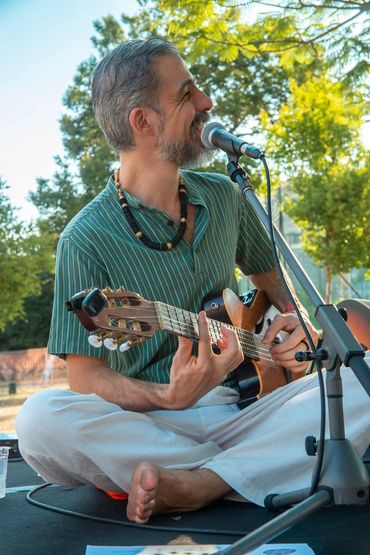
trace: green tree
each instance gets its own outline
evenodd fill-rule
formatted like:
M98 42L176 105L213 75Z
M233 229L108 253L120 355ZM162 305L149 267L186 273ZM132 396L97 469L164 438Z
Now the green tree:
M51 259L49 255L50 249L47 236L41 235L34 230L31 225L25 225L18 222L15 214L15 210L11 205L6 192L8 188L4 181L0 179L0 280L2 287L2 301L0 307L0 330L3 330L7 323L24 314L24 302L27 297L38 293L41 288L40 276L43 271L50 269Z
M67 161L57 156L56 161L58 168L55 172L51 180L40 178L37 179L37 189L29 194L29 198L37 208L39 213L38 226L41 232L50 235L54 249L60 234L70 220L82 207L86 202L92 198L84 194L80 186L76 177L70 172Z
M306 63L308 58L317 58L324 48L329 66L333 68L337 77L350 83L367 84L370 49L369 43L370 29L368 16L370 5L367 0L327 0L320 2L305 0L242 0L235 2L228 0L184 0L180 3L176 0L145 0L140 3L150 8L153 14L152 25L153 30L158 25L168 25L171 32L186 39L195 29L201 51L207 41L218 47L221 59L228 57L232 62L241 51L246 57L259 54L272 54L279 55L282 63L287 67L300 63ZM249 25L248 21L257 17L257 25Z
M40 276L41 291L39 295L29 296L24 300L24 312L23 316L15 318L5 326L4 330L0 335L0 342L1 350L5 351L18 350L46 346L48 339L52 308L53 292L54 281L50 273Z
M262 119L269 135L268 150L273 156L276 168L285 174L291 194L284 202L289 215L303 231L303 247L326 272L326 301L330 300L332 276L346 272L355 267L370 267L370 156L360 145L359 131L365 105L358 94L351 93L340 84L334 83L326 76L321 76L299 86L292 80L290 102L281 107L279 118L273 123L265 112Z

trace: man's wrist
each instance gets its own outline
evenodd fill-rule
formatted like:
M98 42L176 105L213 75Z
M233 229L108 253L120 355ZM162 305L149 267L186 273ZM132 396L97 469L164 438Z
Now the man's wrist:
M296 312L295 308L293 304L289 302L284 308L282 312L283 314L290 313L294 313ZM308 319L309 319L309 316L307 311L300 303L296 301L299 311Z

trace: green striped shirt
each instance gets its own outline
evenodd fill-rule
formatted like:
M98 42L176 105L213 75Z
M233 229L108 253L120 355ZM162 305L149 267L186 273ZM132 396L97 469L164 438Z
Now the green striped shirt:
M145 246L133 233L120 206L113 176L109 180L107 186L97 197L80 211L68 225L61 236L57 249L54 304L48 348L50 353L59 355L78 354L107 360L109 367L125 375L148 381L168 383L171 364L178 342L176 337L164 331L156 332L153 337L123 353L90 346L87 333L74 314L66 310L65 303L76 293L90 287L115 289L123 286L126 290L136 292L146 299L158 301L196 313L201 309L202 301L205 295L229 288L238 293L234 269L236 263L245 275L268 271L274 267L270 243L266 233L253 211L244 200L237 186L223 175L183 171L182 175L190 203L196 206L194 237L191 245L184 237L173 250L157 251ZM132 195L125 193L130 208L144 234L156 242L166 242L176 233L169 224L170 218L166 213L146 205ZM234 385L229 379L224 385Z

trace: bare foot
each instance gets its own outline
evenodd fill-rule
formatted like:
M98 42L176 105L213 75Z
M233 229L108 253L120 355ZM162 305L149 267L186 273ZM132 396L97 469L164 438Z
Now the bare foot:
M133 473L127 508L127 517L131 520L143 524L147 522L155 510L157 490L159 479L159 473L156 466L150 463L143 462L137 465Z
M133 473L127 508L127 518L141 524L147 523L152 514L170 512L175 510L184 511L196 510L220 498L232 489L217 475L207 469L185 470L169 470L149 462L141 462L136 467Z

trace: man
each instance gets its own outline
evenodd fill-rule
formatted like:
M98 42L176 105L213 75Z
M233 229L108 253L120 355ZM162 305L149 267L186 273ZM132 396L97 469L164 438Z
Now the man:
M283 329L290 335L283 342L270 348L274 361L297 374L307 366L294 360L295 351L306 349L305 337L275 270L267 235L236 187L224 176L180 171L180 167L198 164L204 152L199 135L213 103L198 87L177 51L168 42L135 40L110 52L96 68L91 88L95 114L110 144L119 153L120 165L104 191L68 225L58 245L55 299L48 351L65 357L71 391L41 392L27 401L16 422L23 457L46 479L57 483L92 484L107 491L129 492L127 514L129 519L145 524L154 512L196 509L227 495L239 494L260 504L271 486L280 491L308 485L313 462L303 452L304 435L318 429L317 384L311 375L280 389L240 412L236 404L239 395L232 372L243 358L236 334L224 326L218 345L221 354L214 354L205 313L199 313L199 340L197 357L192 354L192 341L161 333L124 353L94 348L76 317L65 310L65 304L75 293L88 287L123 287L149 298L198 313L203 296L227 287L237 291L233 267L236 262L282 313L273 321L265 337L266 352L276 334ZM351 414L350 427L357 449L364 451L370 441L367 420L368 398L360 392L355 400L352 394L347 408ZM287 433L293 445L274 461L283 433ZM355 391L357 382L349 374L347 387ZM317 340L317 333L307 319L312 339Z

